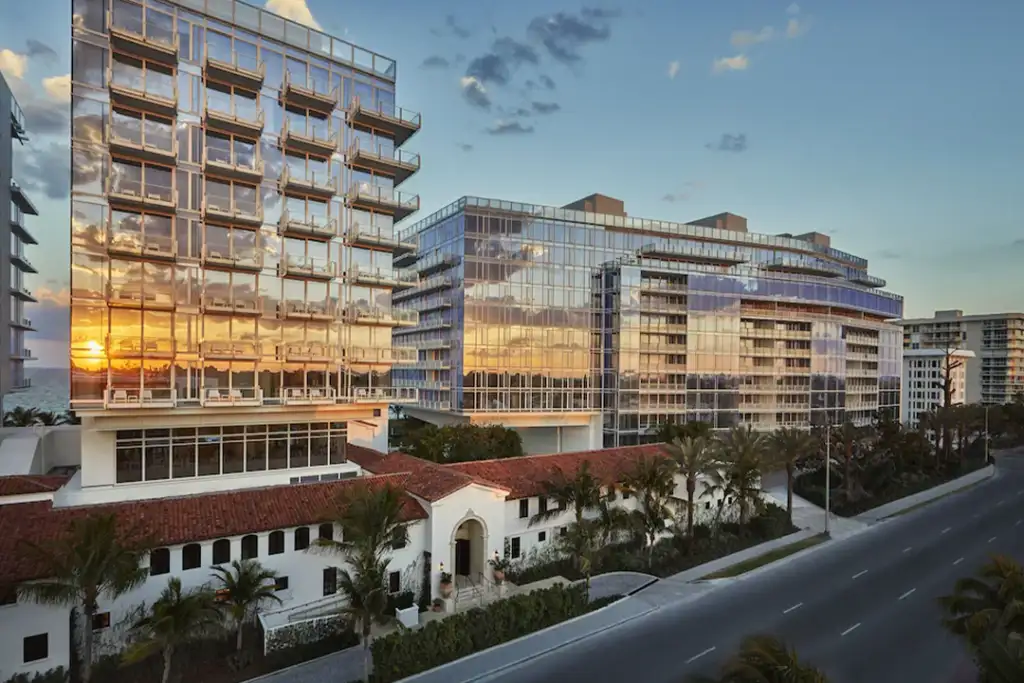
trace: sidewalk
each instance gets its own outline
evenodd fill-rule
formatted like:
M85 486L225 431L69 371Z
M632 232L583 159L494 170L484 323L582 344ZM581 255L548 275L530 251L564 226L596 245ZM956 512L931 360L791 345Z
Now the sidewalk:
M878 522L898 514L913 507L932 501L993 477L995 473L994 466L990 465L936 487L894 501L880 506L856 516L852 519L862 523L870 524Z

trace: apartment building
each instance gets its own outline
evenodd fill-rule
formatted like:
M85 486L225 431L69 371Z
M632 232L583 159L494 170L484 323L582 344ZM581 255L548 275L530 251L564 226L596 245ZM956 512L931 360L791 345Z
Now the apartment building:
M903 365L901 415L905 425L917 427L922 413L934 411L945 405L945 384L947 373L951 382L950 406L967 404L967 378L970 367L975 361L974 351L959 349L919 348L903 350Z
M500 423L519 430L529 453L644 444L665 421L704 420L721 429L744 423L763 430L850 420L865 424L881 409L897 414L900 406L901 350L899 326L889 322L902 312L902 297L884 290L885 281L869 273L867 260L833 248L826 234L757 234L747 231L746 218L726 213L685 224L629 217L621 200L594 194L562 208L466 196L407 228L403 240L418 240L418 250L396 257L396 264L419 277L419 285L393 294L394 306L419 313L418 325L395 331L395 345L416 350L417 362L395 369L395 386L418 388L419 400L407 413L435 423Z
M416 282L393 269L393 256L416 247L396 239L395 224L418 209L419 199L396 188L419 169L419 157L401 148L420 128L420 116L395 105L396 64L392 60L254 6L231 0L85 0L76 3L73 21L72 109L71 406L82 419L83 467L66 489L69 505L331 479L355 474L345 455L349 439L385 448L387 405L416 398L416 390L392 385L392 329L416 323L416 313L390 309L391 291Z
M943 350L958 349L972 352L975 359L967 364L965 403L1002 404L1011 401L1016 394L1024 393L1024 312L966 315L961 310L938 310L932 318L906 319L898 322L903 328L903 346L904 350L933 349Z
M23 145L28 141L25 116L2 74L0 74L0 111L4 118L4 125L0 126L0 230L2 234L3 256L0 260L0 335L5 341L0 349L0 413L4 396L11 392L27 388L30 382L24 372L24 362L34 359L31 350L25 347L25 335L34 331L24 309L25 303L36 302L26 283L26 277L37 272L25 253L25 247L39 243L29 229L27 216L38 216L38 211L23 187L17 181L15 158L16 145Z

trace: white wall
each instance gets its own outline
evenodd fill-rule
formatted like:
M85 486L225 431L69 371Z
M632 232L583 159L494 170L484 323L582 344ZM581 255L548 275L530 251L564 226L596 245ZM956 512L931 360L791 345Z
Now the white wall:
M432 595L437 596L440 579L440 562L444 563L445 571L450 573L454 571L455 555L454 533L465 519L476 519L483 525L484 533L482 553L484 562L492 558L495 550L501 553L504 540L505 516L505 493L473 484L430 505L430 526L429 547L431 558ZM472 552L477 552L477 548L472 548Z
M365 418L348 422L348 442L384 453L389 452L388 437L388 426L389 418L385 415L378 418L369 419Z
M62 666L68 668L70 653L70 610L32 604L0 605L0 680L6 680L18 673L32 674ZM45 659L27 664L23 664L23 652L24 638L43 633L48 633L48 648L49 656Z
M566 452L575 452L601 449L603 444L600 426L600 416L596 416L586 425L552 426L516 426L510 427L520 435L525 453L530 455Z

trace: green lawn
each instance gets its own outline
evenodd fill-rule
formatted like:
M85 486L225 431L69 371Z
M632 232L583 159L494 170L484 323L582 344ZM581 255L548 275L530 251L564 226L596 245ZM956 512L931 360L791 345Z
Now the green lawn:
M702 577L703 580L735 577L750 571L824 542L829 537L824 534L819 534L770 551L764 554L738 563L726 568Z

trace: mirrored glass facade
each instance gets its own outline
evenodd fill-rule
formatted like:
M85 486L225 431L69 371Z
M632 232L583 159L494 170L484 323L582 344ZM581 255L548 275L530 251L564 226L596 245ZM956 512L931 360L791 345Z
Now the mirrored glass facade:
M881 290L884 281L867 273L867 261L824 245L820 236L769 236L700 225L686 225L478 198L464 198L409 228L404 239L418 239L419 251L399 257L398 264L419 276L417 287L393 294L396 308L419 312L419 325L395 332L395 345L417 350L416 363L395 370L395 385L419 388L420 407L461 413L602 412L606 446L644 442L663 421L705 420L722 429L741 422L767 429L851 420L866 423L877 410L898 410L902 336L900 328L886 321L901 316L903 298Z
M415 399L416 390L392 385L392 366L404 358L392 351L391 330L416 323L416 315L391 309L391 292L416 282L394 268L393 257L416 246L396 239L396 224L419 208L419 197L398 189L419 167L419 156L401 147L420 128L420 116L395 105L395 62L251 5L230 0L75 0L73 17L72 130L71 402L76 411L194 408L283 408L327 410L328 406L395 403Z

